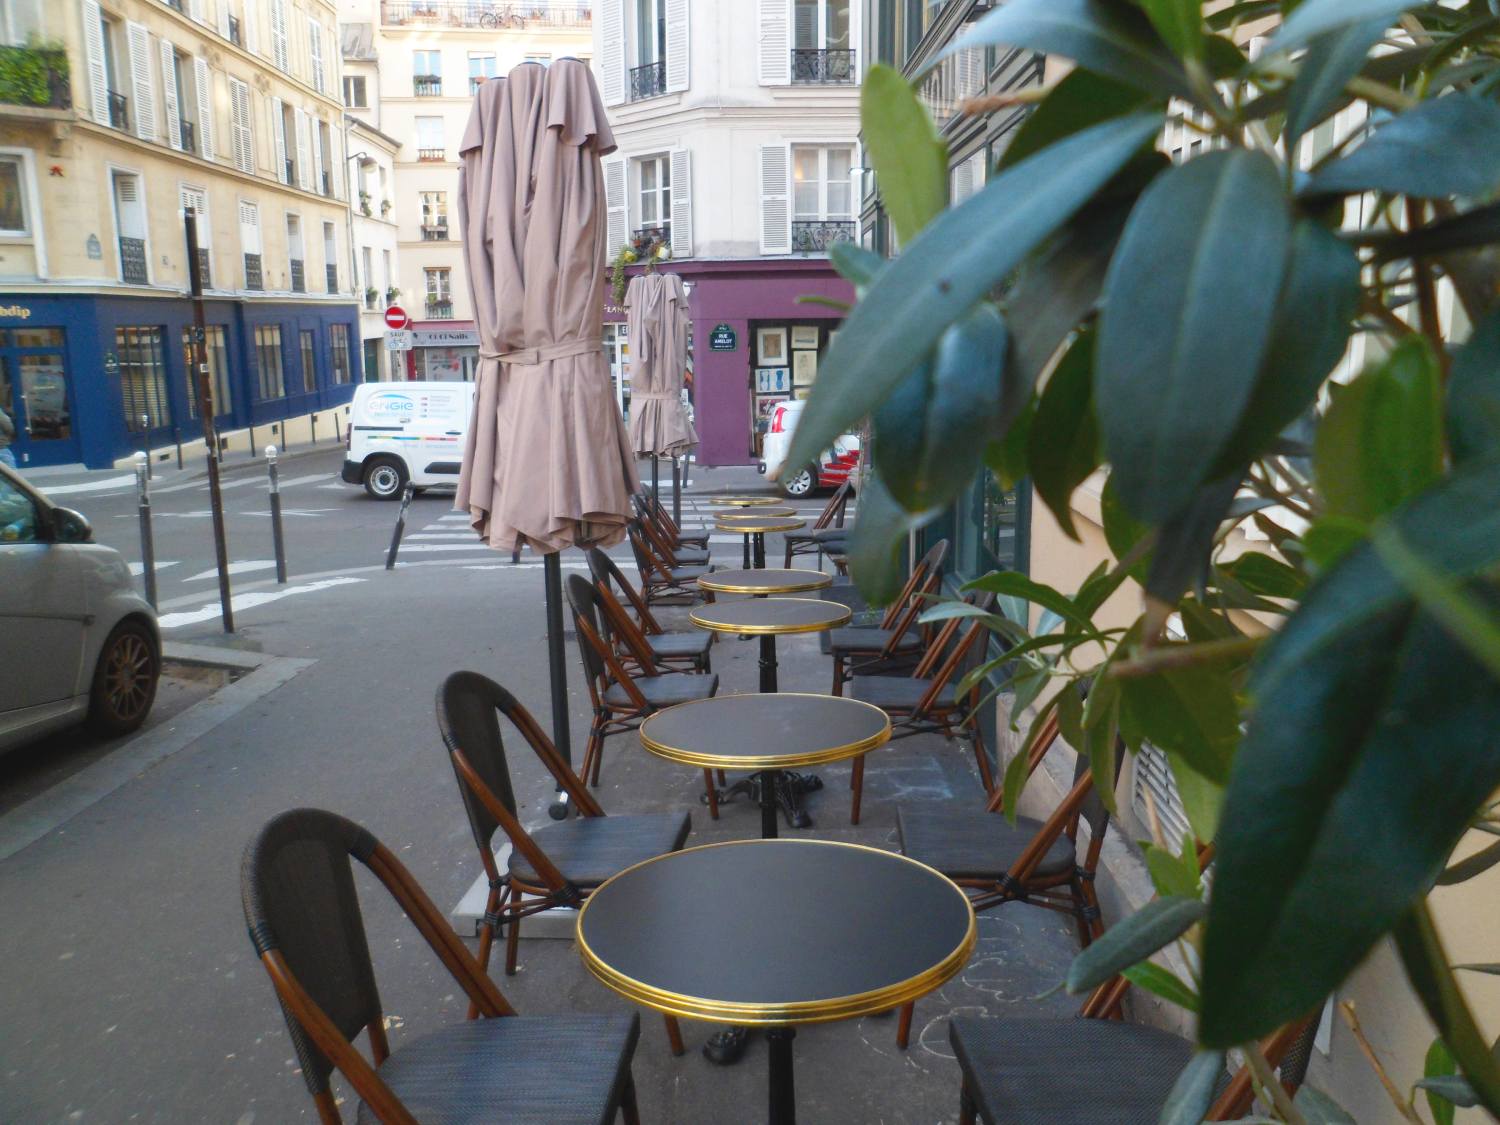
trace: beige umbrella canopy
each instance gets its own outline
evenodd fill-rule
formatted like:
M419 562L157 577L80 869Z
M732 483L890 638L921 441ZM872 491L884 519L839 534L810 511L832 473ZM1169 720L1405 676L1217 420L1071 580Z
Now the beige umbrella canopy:
M605 201L600 156L616 149L594 80L579 60L559 59L549 67L528 63L480 86L460 150L459 218L480 345L476 399L455 502L487 545L510 552L526 545L542 553L620 542L625 536L630 494L640 487L601 345L605 287Z
M689 317L687 294L681 277L674 273L664 274L653 271L633 277L626 294L627 327L631 353L631 398L630 445L638 455L676 457L688 452L699 442L681 397L686 364Z

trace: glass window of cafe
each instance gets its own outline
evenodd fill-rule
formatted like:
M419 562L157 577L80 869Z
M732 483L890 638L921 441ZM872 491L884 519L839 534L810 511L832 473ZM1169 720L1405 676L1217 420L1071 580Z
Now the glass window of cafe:
M833 332L827 325L811 322L751 321L749 331L751 418L750 451L752 456L759 457L761 441L775 405L790 399L807 399L817 378L820 359Z

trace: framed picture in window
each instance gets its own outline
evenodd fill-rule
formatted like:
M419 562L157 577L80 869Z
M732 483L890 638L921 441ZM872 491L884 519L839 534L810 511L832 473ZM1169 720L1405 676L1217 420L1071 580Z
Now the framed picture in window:
M792 370L796 385L800 387L808 387L815 381L818 367L818 352L809 350L793 351L793 365Z
M789 369L784 367L762 367L756 369L756 391L761 394L776 393L784 395L791 391L791 381Z
M817 325L796 325L791 328L791 346L794 350L799 349L818 349L820 331Z
M755 402L757 423L763 428L770 415L773 408L779 403L787 401L788 396L784 394L771 394L769 395L757 395Z
M784 365L787 361L787 331L785 327L774 327L757 329L757 361L759 366L770 367Z

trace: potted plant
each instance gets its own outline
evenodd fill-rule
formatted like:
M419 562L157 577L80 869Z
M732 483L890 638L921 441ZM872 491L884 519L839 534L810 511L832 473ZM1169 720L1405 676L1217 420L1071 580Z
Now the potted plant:
M388 217L392 207L392 202L388 199L382 199L380 206L380 210L383 218Z
M378 289L373 286L369 286L364 290L364 295L367 306L373 307L378 299L379 295Z
M362 214L366 217L372 217L373 213L371 206L371 197L369 192L361 189L358 194L359 203Z
M612 295L616 303L623 301L627 282L626 267L638 261L657 262L668 260L671 254L669 241L656 229L646 228L633 234L617 253L612 265L611 276Z
M387 288L386 293L386 299L388 304L394 304L400 299L401 293L399 287L393 286Z

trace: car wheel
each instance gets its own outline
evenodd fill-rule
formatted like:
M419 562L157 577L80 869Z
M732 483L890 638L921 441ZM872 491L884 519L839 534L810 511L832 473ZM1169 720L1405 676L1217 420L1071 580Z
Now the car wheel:
M377 500L393 500L399 498L408 480L408 475L404 465L398 458L382 456L370 460L366 465L363 482L368 495Z
M160 674L160 657L155 636L145 623L128 619L116 626L107 639L99 656L92 682L88 717L90 725L101 734L118 735L137 730L145 720L153 704Z
M816 486L816 476L812 468L808 467L793 476L781 478L780 485L782 492L787 496L793 498L802 498L811 494Z

